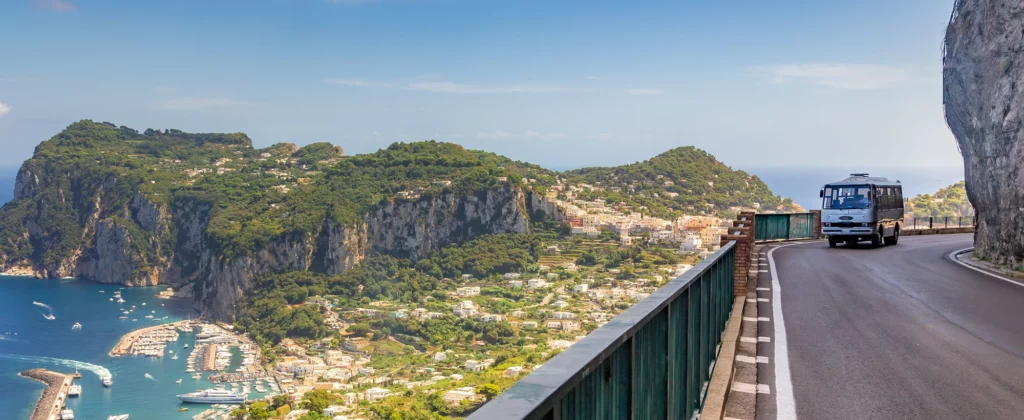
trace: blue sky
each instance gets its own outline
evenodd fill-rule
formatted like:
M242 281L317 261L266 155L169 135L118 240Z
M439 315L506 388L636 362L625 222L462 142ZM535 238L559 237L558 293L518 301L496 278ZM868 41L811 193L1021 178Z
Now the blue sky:
M858 165L883 166L955 166L963 164L943 119L941 103L941 42L952 0L762 1L348 0L219 0L213 1L7 0L0 4L0 137L0 165L16 165L30 156L34 146L79 118L107 121L136 128L175 128L195 132L246 132L258 147L280 142L331 141L351 153L370 152L396 141L435 139L492 151L558 169L591 165L621 164L647 158L673 147L696 144L734 167Z

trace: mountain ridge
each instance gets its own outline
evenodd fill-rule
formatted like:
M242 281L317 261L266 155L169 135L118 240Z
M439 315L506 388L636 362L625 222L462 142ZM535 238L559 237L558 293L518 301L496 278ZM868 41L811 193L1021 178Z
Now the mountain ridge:
M216 318L232 318L235 305L259 275L295 271L341 274L371 255L389 255L416 261L449 244L465 242L482 234L528 233L533 216L556 211L544 197L561 177L587 177L573 172L560 173L484 151L470 150L456 144L432 141L393 144L374 153L346 156L342 148L325 142L303 146L281 143L257 150L246 134L193 134L174 129L138 131L124 126L82 120L41 143L21 167L15 183L15 199L0 208L0 271L18 270L31 272L38 277L80 277L97 281L133 285L166 284L192 292L196 308ZM718 205L751 203L755 199L777 204L764 182L733 170L711 157L717 163L708 176L740 180L746 184L740 190L723 192ZM652 171L672 172L671 162L659 162ZM661 155L673 156L676 150L708 154L693 147L674 149ZM653 211L667 204L646 199ZM734 197L752 184L751 194ZM659 193L641 188L638 195ZM707 204L692 198L690 206ZM655 178L662 173L638 172ZM608 168L612 173L631 166Z

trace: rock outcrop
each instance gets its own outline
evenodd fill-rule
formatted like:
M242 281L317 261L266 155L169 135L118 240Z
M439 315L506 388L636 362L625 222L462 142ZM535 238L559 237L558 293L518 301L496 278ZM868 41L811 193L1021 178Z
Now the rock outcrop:
M471 193L461 193L450 190L413 200L397 199L383 203L366 212L357 222L345 225L330 219L323 220L319 231L303 235L284 235L246 255L226 259L212 246L207 234L213 203L181 198L171 203L161 203L148 198L137 190L122 191L116 178L101 179L89 184L75 184L74 175L43 167L24 165L18 176L17 195L21 198L67 201L64 216L80 223L68 223L58 236L47 236L43 225L48 215L30 211L24 220L24 238L37 249L48 249L74 243L66 252L15 259L0 254L0 272L17 267L31 267L36 277L57 277L74 276L101 282L137 286L164 284L192 290L195 307L208 316L219 319L231 319L236 305L256 277L268 273L292 271L314 271L330 275L343 273L373 254L389 254L416 260L450 243L462 242L486 233L527 233L529 228L528 207L541 204L520 188L507 186ZM76 191L73 195L63 193L64 189Z
M944 101L946 120L958 143L964 160L966 188L969 199L976 210L977 226L975 237L976 252L996 263L1017 265L1024 259L1024 35L1024 3L1018 0L957 0L946 33L943 59Z

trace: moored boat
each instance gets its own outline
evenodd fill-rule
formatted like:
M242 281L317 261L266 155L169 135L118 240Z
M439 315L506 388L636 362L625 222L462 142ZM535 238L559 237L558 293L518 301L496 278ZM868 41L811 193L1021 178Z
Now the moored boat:
M241 394L228 390L208 389L191 393L176 395L180 400L187 403L208 404L240 404L246 402L246 394Z

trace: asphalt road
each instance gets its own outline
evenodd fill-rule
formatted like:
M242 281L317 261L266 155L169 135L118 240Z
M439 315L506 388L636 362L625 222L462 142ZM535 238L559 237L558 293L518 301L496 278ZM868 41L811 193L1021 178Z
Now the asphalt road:
M759 330L773 341L759 344L759 355L769 355L770 363L759 368L759 383L770 384L771 394L758 394L757 419L788 418L780 392L775 354L788 352L789 374L796 417L809 419L1024 419L1024 288L968 269L948 259L950 252L972 246L972 235L942 235L901 238L899 245L876 248L865 245L832 249L822 241L777 248L773 255L778 276L785 340L773 336L778 315L773 313L773 301L758 303L760 317L771 317ZM759 274L759 297L772 297L770 272Z

